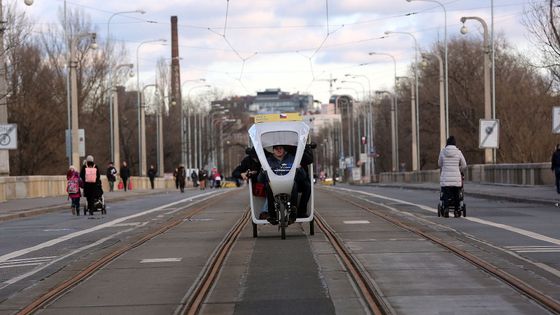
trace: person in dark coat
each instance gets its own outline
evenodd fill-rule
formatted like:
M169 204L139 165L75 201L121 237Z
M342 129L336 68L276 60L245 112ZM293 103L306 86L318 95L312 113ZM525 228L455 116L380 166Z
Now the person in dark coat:
M177 179L181 193L183 193L185 188L186 180L186 172L185 167L181 164L178 168L177 175Z
M127 183L130 177L130 170L127 165L127 161L123 161L120 171L120 175L122 182L123 180L124 187L124 191L127 191L128 187L128 185Z
M102 196L103 192L101 184L100 173L99 167L95 164L93 156L89 155L86 158L86 163L82 167L80 173L80 177L83 183L83 189L84 197L87 199L88 205L92 205L94 201Z
M157 173L156 169L155 169L154 165L150 165L150 169L149 167L147 174L149 178L151 186L151 189L154 189L154 185L155 177Z
M106 172L106 176L109 184L109 190L110 192L114 191L114 183L116 180L117 171L113 164L113 162L109 162L108 167Z
M560 144L556 144L556 149L552 155L551 162L551 170L554 172L555 176L555 182L557 193L560 194Z

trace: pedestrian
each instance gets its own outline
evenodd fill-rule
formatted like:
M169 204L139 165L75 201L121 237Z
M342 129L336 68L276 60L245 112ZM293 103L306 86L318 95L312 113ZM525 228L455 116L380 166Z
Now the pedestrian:
M461 151L457 148L454 136L450 136L447 140L446 145L441 151L438 160L438 165L440 168L440 183L443 200L449 200L451 196L452 198L457 204L460 200L459 196L463 185L463 170L467 168L467 163Z
M556 190L559 195L560 193L560 144L556 144L556 149L552 155L551 162L551 169L554 173L555 175L555 180Z
M88 155L86 158L86 164L82 168L80 172L80 177L83 183L83 191L86 198L88 204L88 208L92 206L96 200L99 200L103 194L100 177L100 171L98 166L94 163L94 159L92 155Z
M217 170L214 176L214 182L215 188L220 188L221 186L221 175Z
M80 204L81 192L80 188L83 187L83 183L78 172L76 171L74 166L72 165L68 168L67 174L67 188L68 198L71 199L71 211L73 215L79 214Z
M154 189L154 185L155 177L157 173L157 172L153 164L152 164L148 170L148 172L147 173L150 181L151 187L151 189Z
M177 179L179 188L182 194L184 192L186 177L186 172L185 168L183 164L182 164L178 167L177 174Z
M193 187L198 187L199 183L198 185L198 176L196 168L195 170L194 168L191 172L190 176L193 183Z
M113 162L109 162L108 165L107 172L106 170L106 175L109 185L109 190L110 192L114 191L114 184L116 180L117 171L113 164Z
M207 171L204 169L200 169L198 173L199 183L200 188L201 190L205 190L207 181L208 175Z
M120 176L123 183L123 186L125 193L128 189L128 183L130 176L130 169L129 169L126 161L123 161L120 171Z
M178 175L178 168L175 168L174 172L173 173L174 180L176 188L177 189L179 189L179 183L177 175Z

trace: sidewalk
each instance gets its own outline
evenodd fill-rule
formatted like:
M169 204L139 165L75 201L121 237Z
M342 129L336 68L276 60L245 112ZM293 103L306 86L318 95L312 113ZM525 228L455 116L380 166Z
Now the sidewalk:
M11 220L18 218L26 217L59 211L66 210L70 213L70 200L68 200L66 195L63 196L53 197L33 198L19 199L8 200L4 202L0 202L0 222ZM130 190L126 192L122 191L105 192L104 197L106 201L110 201L121 200L139 195L144 195L162 193L168 191L164 189L156 189L152 190ZM87 203L83 196L80 202L82 207Z
M560 199L560 195L556 193L555 186L526 186L512 185L490 184L485 184L470 182L464 182L464 190L466 198L470 196L518 202L526 202L544 204L549 205L556 202ZM409 189L432 190L440 191L440 187L438 183L394 183L390 184L370 184L371 186L384 187L400 187Z

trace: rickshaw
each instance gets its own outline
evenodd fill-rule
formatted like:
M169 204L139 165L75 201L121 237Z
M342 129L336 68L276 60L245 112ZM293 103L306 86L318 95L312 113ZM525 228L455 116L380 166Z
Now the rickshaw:
M310 181L311 191L307 208L307 217L294 219L289 219L295 210L294 205L290 205L290 197L294 183L297 168L300 164L305 149L308 145L310 128L302 119L300 113L290 113L288 114L278 114L256 115L255 122L248 131L251 143L255 150L259 161L262 167L261 171L267 182L263 185L268 185L274 197L274 209L282 239L286 239L286 228L293 223L309 223L309 234L314 236L314 196L312 180L313 164L308 165L307 174ZM281 145L289 148L294 155L294 162L290 170L284 175L275 175L266 158L272 153L272 148L277 145ZM256 194L254 189L249 189L250 202L253 232L253 237L257 237L257 225L271 224L268 220L258 219L267 199L266 194ZM256 178L250 177L249 182L249 187L254 187L253 182Z

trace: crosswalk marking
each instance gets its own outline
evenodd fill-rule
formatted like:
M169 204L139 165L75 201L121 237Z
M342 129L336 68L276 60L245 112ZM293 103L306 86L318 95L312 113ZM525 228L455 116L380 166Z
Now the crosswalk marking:
M4 262L0 262L0 269L9 268L20 267L29 266L40 265L48 262L57 257L55 256L46 256L42 257L37 257L21 259L17 259L9 260Z

